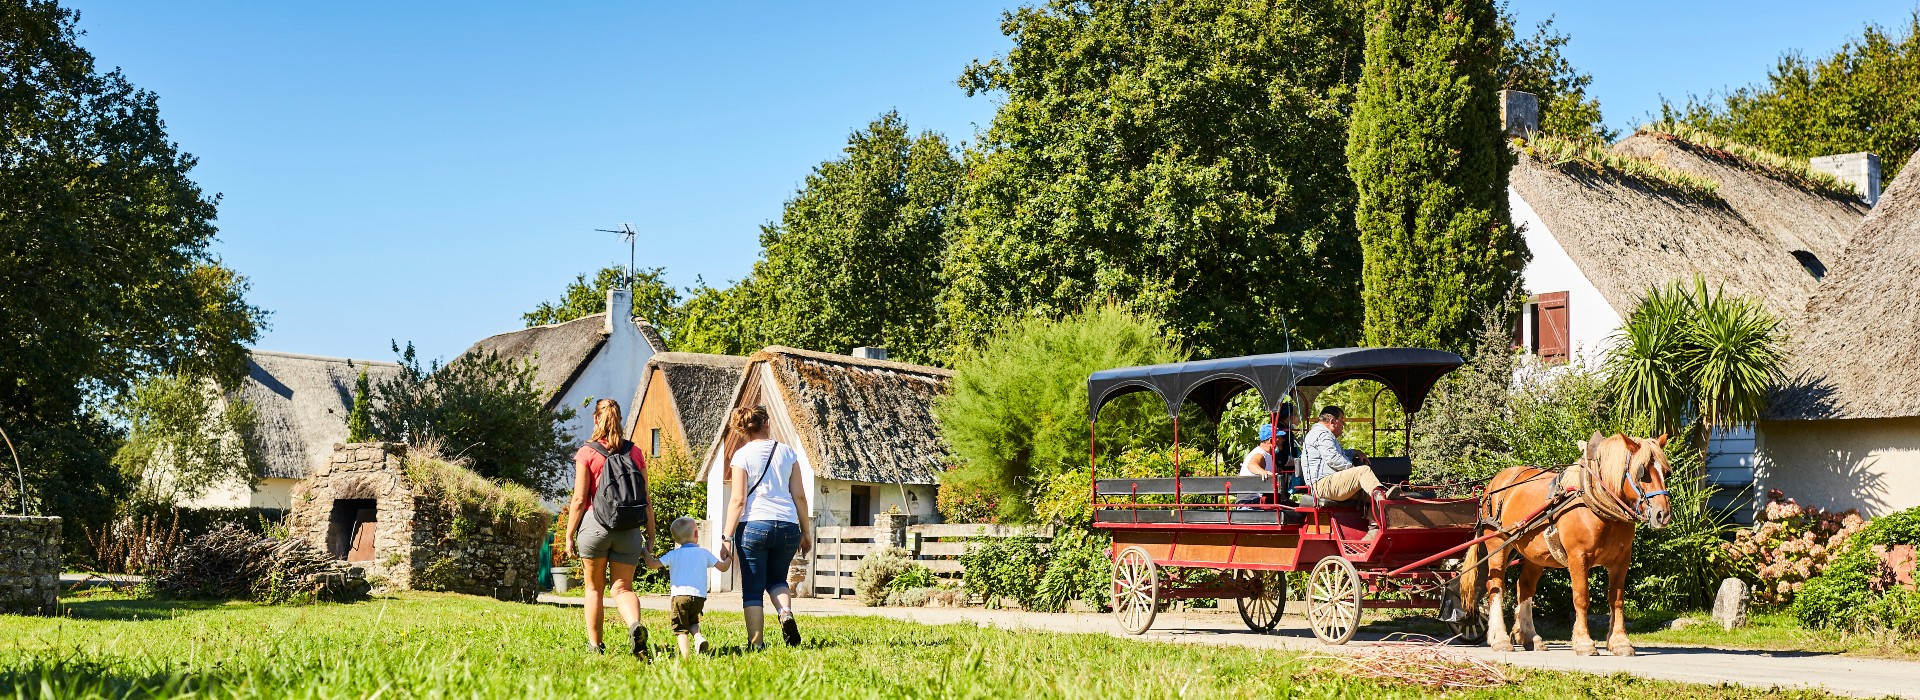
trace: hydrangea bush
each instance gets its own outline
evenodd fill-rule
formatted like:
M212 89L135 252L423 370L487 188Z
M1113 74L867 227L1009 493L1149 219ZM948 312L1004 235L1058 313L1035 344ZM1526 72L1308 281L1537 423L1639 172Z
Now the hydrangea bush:
M1787 605L1808 581L1822 573L1845 548L1845 543L1868 523L1856 510L1834 511L1799 504L1778 490L1769 490L1767 503L1756 526L1738 532L1734 540L1723 545L1729 561L1753 586L1754 602L1764 606L1775 607Z

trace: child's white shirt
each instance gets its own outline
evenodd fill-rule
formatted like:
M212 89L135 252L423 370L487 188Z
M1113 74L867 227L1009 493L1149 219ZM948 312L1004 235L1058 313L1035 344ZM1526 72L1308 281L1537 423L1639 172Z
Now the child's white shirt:
M690 542L670 550L658 559L669 569L670 596L685 596L706 597L708 593L708 578L705 571L719 562L718 557L708 550Z

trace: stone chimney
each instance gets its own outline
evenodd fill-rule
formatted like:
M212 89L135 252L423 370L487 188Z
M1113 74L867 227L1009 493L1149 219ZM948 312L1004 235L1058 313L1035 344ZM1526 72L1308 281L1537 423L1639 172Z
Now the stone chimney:
M1876 154L1863 152L1809 158L1809 169L1830 175L1852 186L1870 208L1876 204L1881 192L1881 179L1882 175L1880 159Z
M621 288L615 288L608 291L606 308L608 312L605 319L603 334L612 335L615 331L616 319L629 323L632 315L632 299L630 290Z
M876 360L888 360L888 353L886 348L862 346L853 349L851 355L857 358Z
M1539 130L1539 105L1537 96L1528 92L1512 90L1501 90L1500 94L1502 125L1506 134L1511 137L1527 138L1530 133Z

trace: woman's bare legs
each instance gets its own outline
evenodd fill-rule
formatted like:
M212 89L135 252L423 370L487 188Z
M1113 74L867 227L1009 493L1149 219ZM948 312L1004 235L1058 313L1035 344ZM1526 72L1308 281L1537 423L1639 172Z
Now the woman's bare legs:
M601 629L604 618L604 601L605 577L608 562L607 558L582 558L585 595L584 605L587 630L590 645L597 648L603 645Z
M756 648L763 644L764 618L764 606L750 606L743 609L744 622L748 637L748 648Z
M637 596L632 587L637 565L614 562L610 565L612 581L611 586L613 599L623 619L629 628L640 622L640 608Z

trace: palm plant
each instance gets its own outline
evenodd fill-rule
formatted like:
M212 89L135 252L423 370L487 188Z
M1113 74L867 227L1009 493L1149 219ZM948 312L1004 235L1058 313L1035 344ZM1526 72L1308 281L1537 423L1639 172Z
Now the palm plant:
M1685 427L1695 428L1694 441L1704 450L1706 438L1715 428L1757 420L1765 408L1767 397L1785 373L1779 320L1751 299L1710 288L1698 274L1690 281L1676 281L1650 291L1616 334L1606 361L1609 389L1622 416L1668 434L1680 434Z

